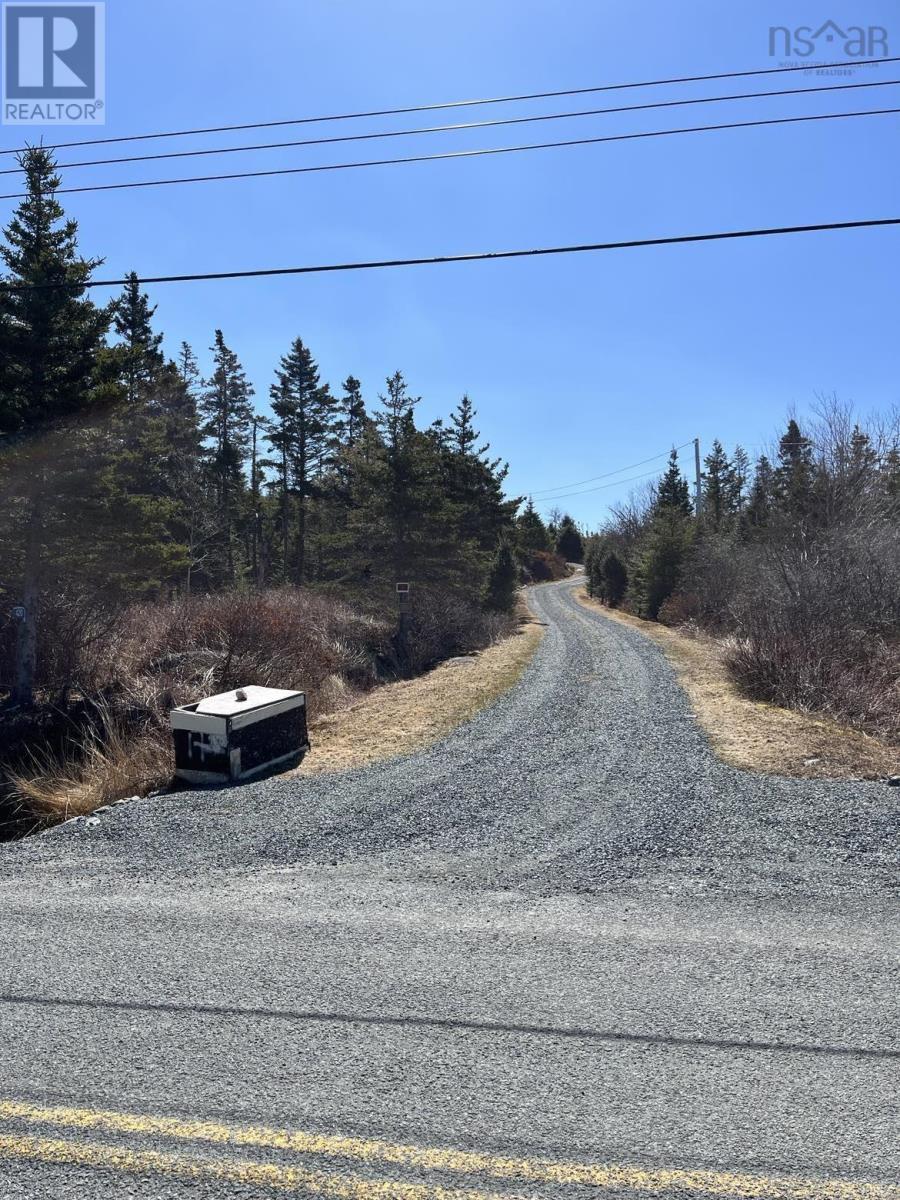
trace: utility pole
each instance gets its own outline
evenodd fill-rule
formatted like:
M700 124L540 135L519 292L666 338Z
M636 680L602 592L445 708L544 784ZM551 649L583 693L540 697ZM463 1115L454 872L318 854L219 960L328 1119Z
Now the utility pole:
M702 499L701 470L700 443L699 438L694 438L694 445L695 469L695 514L698 519L701 515Z

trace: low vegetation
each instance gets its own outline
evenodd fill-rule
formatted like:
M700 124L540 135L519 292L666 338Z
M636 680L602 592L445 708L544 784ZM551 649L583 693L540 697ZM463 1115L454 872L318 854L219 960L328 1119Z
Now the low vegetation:
M740 446L729 456L716 440L705 460L700 515L696 513L674 450L664 478L615 512L609 524L587 544L586 569L589 594L607 605L665 625L702 630L719 639L733 679L746 697L809 713L823 714L900 746L900 419L865 423L834 399L821 403L817 415L803 426L792 418L771 455L760 455L753 470Z
M98 806L169 784L173 767L168 715L171 708L201 696L253 683L306 690L311 721L345 708L379 684L409 673L423 671L437 662L491 645L516 628L514 616L465 607L438 593L422 593L412 604L402 663L399 657L395 621L387 612L366 612L335 599L292 587L254 593L232 593L137 604L123 611L114 625L104 624L104 638L92 639L76 666L79 689L68 711L68 732L61 750L48 755L44 730L30 752L21 754L8 775L16 801L31 820L48 821L86 813Z

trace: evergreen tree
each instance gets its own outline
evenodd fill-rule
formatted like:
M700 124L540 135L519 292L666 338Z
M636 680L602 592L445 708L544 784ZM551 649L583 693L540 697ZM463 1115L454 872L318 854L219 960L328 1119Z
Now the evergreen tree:
M657 490L656 503L656 511L670 510L680 513L685 516L689 516L693 513L688 484L682 475L678 465L677 451L673 448L670 454L667 470L660 480Z
M246 484L243 467L249 449L253 415L251 399L253 393L237 355L225 344L222 330L215 330L213 372L200 399L199 408L203 419L202 434L213 444L209 458L209 469L215 490L218 519L222 542L222 556L219 571L226 584L237 582L238 574L235 552L236 528Z
M357 443L361 435L364 424L367 419L365 405L362 394L360 381L352 375L349 375L342 385L343 393L341 400L341 428L343 445L349 449L353 448Z
M615 608L620 605L626 593L628 586L628 575L624 564L614 552L610 551L602 560L601 569L603 598L610 607Z
M809 514L811 507L814 478L812 443L804 437L797 421L791 418L779 444L777 465L774 472L774 490L778 505L784 513L795 519L801 519Z
M584 555L584 548L582 538L571 515L565 514L560 522L556 543L556 549L566 562L579 563L583 561Z
M52 574L58 587L64 560L77 566L80 555L71 545L89 532L79 520L86 500L85 473L89 444L86 430L92 413L116 398L115 388L104 372L103 341L110 315L85 298L84 286L101 260L81 258L77 244L77 222L67 218L56 197L59 180L51 151L32 147L19 157L26 193L5 230L5 244L0 251L7 273L4 281L22 288L0 287L0 432L18 435L2 466L5 503L3 515L6 575L16 603L24 608L25 618L17 622L14 700L28 706L33 700L41 592Z
M744 509L746 501L746 494L751 475L751 470L749 457L743 447L739 445L735 447L732 457L732 469L730 493L728 499L729 508L731 513L740 515Z
M710 453L704 459L705 471L702 479L703 495L703 516L706 523L718 530L726 523L732 514L735 491L734 469L726 454L720 440L714 439Z
M762 454L757 462L745 512L745 522L750 529L761 529L766 527L770 522L775 495L775 485L774 470L768 458Z
M509 467L500 460L487 458L490 444L479 444L481 434L474 426L475 408L466 394L451 415L449 429L444 428L443 423L435 422L431 432L444 464L443 486L447 503L461 542L489 555L511 525L519 502L504 500L503 486Z
M385 445L385 508L389 530L390 555L396 579L403 579L409 575L414 557L413 545L423 514L431 505L425 503L424 476L417 462L414 410L420 399L411 396L402 373L398 370L386 380L388 394L379 396L383 408L375 419Z
M668 505L657 511L648 530L637 545L630 575L632 603L638 615L650 620L656 620L663 604L676 591L693 539L692 524L681 509Z
M552 544L547 527L534 507L531 497L529 497L524 510L517 519L516 525L518 542L523 551L532 553L538 551L549 551Z
M509 541L504 537L499 544L489 571L484 603L485 608L494 611L511 613L515 605L518 581L518 571L514 553Z
M585 550L584 565L587 594L593 598L602 598L603 581L602 570L603 559L605 551L602 542L595 535L588 539Z
M156 309L150 306L147 294L141 291L136 273L131 271L126 277L127 281L122 296L113 305L114 327L121 340L118 350L122 374L130 407L134 408L141 390L145 392L163 366L164 359L160 349L162 335L153 333L151 321Z
M318 494L317 479L333 460L335 451L335 432L340 421L340 405L331 394L327 386L320 383L318 367L310 351L298 336L280 362L271 394L274 419L266 436L275 453L274 463L280 497L280 515L283 577L303 584L307 577L307 533L310 499ZM291 551L291 526L293 522L293 551Z
M451 418L451 439L453 447L458 454L464 457L473 455L480 435L474 427L475 410L473 404L468 395L464 394Z

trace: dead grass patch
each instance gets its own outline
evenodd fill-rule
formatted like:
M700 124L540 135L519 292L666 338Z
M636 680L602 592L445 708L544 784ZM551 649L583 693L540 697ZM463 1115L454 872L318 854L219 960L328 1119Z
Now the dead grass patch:
M77 816L87 815L100 806L166 786L171 780L174 763L170 738L154 730L128 736L114 726L110 726L101 733L90 732L82 753L75 759L56 761L51 758L35 760L27 769L9 772L9 781L23 810L39 823L53 824Z
M475 655L442 663L422 677L383 686L349 707L314 721L311 730L312 751L294 774L307 775L338 772L405 755L431 745L501 696L518 680L533 657L545 629L530 615L522 602L519 613L519 624L515 632Z
M584 589L576 590L576 599L585 607L597 610L609 619L637 630L658 644L670 662L697 718L718 757L732 766L786 777L839 779L880 778L898 772L898 751L877 739L832 720L751 700L740 694L725 665L725 648L715 639L703 634L690 635L608 608L588 597Z

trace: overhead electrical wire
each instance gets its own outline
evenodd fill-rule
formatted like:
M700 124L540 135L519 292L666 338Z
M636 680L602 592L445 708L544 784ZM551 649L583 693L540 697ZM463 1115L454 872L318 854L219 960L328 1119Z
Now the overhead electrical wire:
M552 500L554 496L546 496L545 493L561 491L580 487L586 484L611 477L636 468L669 455L673 450L678 451L692 444L693 438L682 444L668 449L641 461L625 466L615 471L608 472L580 481L554 487L541 489L531 494L533 498Z
M666 78L510 95L352 112L268 121L144 133L56 143L45 148L53 150L96 145L118 144L128 142L244 131L260 129L381 117L468 107L513 103L624 90L786 74L812 70L821 71L851 67L878 66L900 62L900 56L853 61L831 62L813 67L809 64ZM0 155L20 153L22 148L0 149Z
M546 508L561 500L595 493L601 490L622 486L659 475L659 470L648 472L622 480L618 480L580 491L566 493L562 496L554 497L539 502L539 507Z
M318 274L417 266L424 266L597 252L649 247L690 244L846 230L900 226L900 217L870 219L791 226L759 228L663 237L461 254L270 268L138 277L137 282L143 285ZM85 290L95 288L124 286L131 279L117 278L73 283L64 282L21 284L0 281L0 291L22 292L65 289Z
M129 190L174 185L305 174L373 167L491 156L557 148L623 142L688 134L785 125L884 115L900 114L900 108L881 109L769 119L611 135L500 147L465 150L374 160L368 160L189 177L182 177L47 189L57 194L70 194ZM0 200L25 199L29 193L0 194Z
M394 130L390 130L277 142L226 147L210 147L181 151L168 151L160 153L58 163L57 169L71 169L274 150L455 132L596 116L611 115L726 102L887 87L900 85L900 78L856 83L784 89L672 100L640 104L542 114ZM0 176L21 173L23 166L0 169Z

